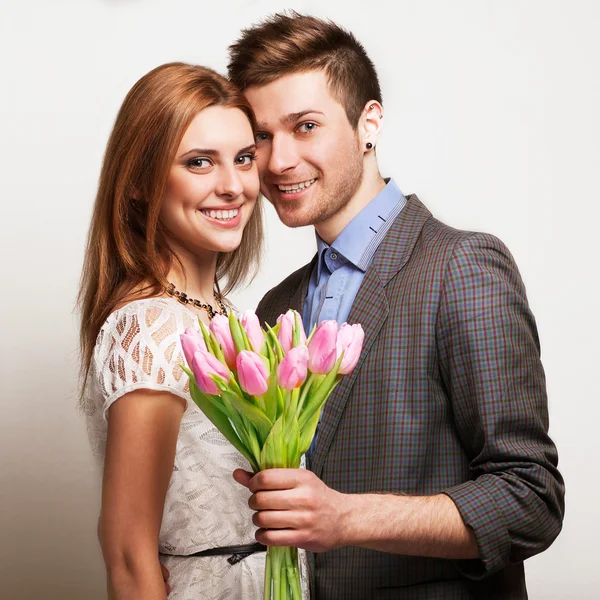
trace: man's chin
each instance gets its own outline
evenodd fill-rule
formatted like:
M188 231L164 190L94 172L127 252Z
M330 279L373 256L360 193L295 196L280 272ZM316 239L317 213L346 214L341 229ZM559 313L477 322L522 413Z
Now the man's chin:
M280 220L284 225L291 228L295 228L313 225L316 221L311 214L305 214L300 211L294 210L288 210L277 208L277 213Z

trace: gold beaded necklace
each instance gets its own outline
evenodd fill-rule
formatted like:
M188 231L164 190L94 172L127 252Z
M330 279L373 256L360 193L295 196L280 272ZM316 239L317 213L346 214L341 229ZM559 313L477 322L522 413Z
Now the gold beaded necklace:
M188 297L186 293L178 291L173 283L170 283L168 288L166 289L166 293L177 300L184 305L191 305L199 309L206 311L210 320L212 320L216 313L227 316L227 311L219 292L218 296L213 290L213 298L219 307L220 311L215 311L212 306L199 300Z

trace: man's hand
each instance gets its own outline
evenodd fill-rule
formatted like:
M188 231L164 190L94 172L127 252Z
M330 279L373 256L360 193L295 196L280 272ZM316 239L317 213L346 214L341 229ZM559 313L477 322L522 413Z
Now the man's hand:
M471 559L480 557L473 529L465 525L455 503L445 493L425 497L388 494L342 494L328 487L312 472L304 469L268 469L255 475L239 469L234 472L234 479L253 493L248 504L255 512L253 522L259 529L256 533L256 540L268 546L295 546L314 552L322 552L346 546L359 546L385 552L407 555L454 559Z
M270 469L254 474L239 469L234 472L234 479L246 487L253 493L248 502L251 509L257 511L253 517L253 524L259 528L256 534L256 540L268 546L293 546L316 552L322 552L344 546L347 508L346 496L328 487L312 472L304 469Z

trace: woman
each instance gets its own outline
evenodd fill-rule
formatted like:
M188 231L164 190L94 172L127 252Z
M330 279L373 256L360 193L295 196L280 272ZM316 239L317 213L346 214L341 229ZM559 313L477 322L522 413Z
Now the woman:
M83 394L91 443L104 465L101 514L98 531L108 575L109 598L150 600L167 598L158 554L170 571L171 599L262 598L265 554L261 551L248 555L212 555L214 548L255 544L247 491L232 480L233 470L250 467L191 401L187 377L178 366L184 362L179 336L188 326L199 330L198 317L207 325L214 314L228 312L217 282L226 276L225 293L245 278L256 264L262 243L262 223L251 108L231 83L210 69L177 63L160 66L140 79L125 98L107 147L89 236L80 291L82 356L86 382ZM189 557L206 550L210 555Z

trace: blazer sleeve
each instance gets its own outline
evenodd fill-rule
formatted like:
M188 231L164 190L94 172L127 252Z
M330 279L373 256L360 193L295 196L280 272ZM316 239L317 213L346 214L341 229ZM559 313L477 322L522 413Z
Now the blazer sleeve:
M481 559L456 562L463 575L473 579L484 578L511 563L519 562L546 549L560 532L564 510L564 482L557 469L558 459L556 447L548 435L549 422L545 381L535 321L529 309L523 284L514 260L506 247L495 237L485 234L473 234L456 245L445 275L437 323L437 340L443 381L450 398L457 432L468 457L472 480L443 491L455 503L466 525L473 528Z

